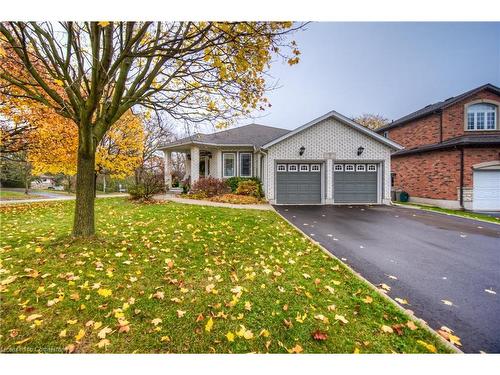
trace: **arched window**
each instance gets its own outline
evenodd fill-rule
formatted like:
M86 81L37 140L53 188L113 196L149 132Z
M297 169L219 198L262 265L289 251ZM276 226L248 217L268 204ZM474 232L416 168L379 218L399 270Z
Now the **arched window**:
M485 103L477 103L479 104L474 104L467 107L467 130L493 130L497 129L497 106L493 104Z

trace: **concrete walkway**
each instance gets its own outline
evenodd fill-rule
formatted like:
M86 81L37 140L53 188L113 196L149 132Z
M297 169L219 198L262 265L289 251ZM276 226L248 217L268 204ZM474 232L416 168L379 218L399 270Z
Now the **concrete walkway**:
M268 210L273 210L272 206L268 204L237 204L214 202L206 200L197 200L193 199L181 198L171 194L164 194L162 195L158 195L154 197L156 200L165 201L169 201L177 203L196 205L218 207L232 208L239 209L245 209Z
M60 195L62 196L51 198L32 198L28 199L8 200L0 200L0 206L9 205L21 204L28 203L45 202L58 201L75 200L77 198L74 196L68 196ZM117 193L115 194L97 195L97 198L106 198L125 197L129 195L122 193Z

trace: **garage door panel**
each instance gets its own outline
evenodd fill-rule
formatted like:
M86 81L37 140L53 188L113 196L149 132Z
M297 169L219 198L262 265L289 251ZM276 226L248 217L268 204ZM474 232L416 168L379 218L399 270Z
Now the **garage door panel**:
M321 172L290 172L277 172L276 175L277 199L277 204L317 204L321 203Z
M378 177L377 172L339 171L334 171L333 187L334 203L377 203L378 191Z
M496 170L489 171L474 171L473 176L473 210L500 210L500 171Z

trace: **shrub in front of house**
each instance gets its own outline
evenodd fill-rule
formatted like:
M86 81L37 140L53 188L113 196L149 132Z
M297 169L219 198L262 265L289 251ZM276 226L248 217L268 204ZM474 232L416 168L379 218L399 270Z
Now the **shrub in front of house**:
M128 191L131 200L140 201L151 201L154 195L162 192L164 188L164 184L162 176L147 173L142 176L142 182L128 186Z
M213 197L218 195L222 195L231 192L229 187L224 180L219 179L212 177L205 177L199 179L191 186L190 190L190 194L197 195L204 194L204 196L208 198Z
M264 196L263 191L262 185L260 179L256 177L231 177L225 180L227 185L231 188L231 192L233 193L237 193L237 190L240 183L244 181L253 181L257 184L258 188L258 193L257 197L260 198Z
M182 192L183 194L187 194L190 190L190 178L187 178L180 183L180 187L182 188Z
M240 195L251 196L256 198L260 198L261 196L259 185L260 184L253 180L243 180L245 181L240 181L236 190L236 194Z

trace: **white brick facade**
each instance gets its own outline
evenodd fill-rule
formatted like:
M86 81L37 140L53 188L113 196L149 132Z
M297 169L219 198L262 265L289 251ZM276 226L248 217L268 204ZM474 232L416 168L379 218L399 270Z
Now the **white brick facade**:
M390 160L391 148L384 144L354 128L330 117L295 134L275 144L268 147L267 154L264 161L264 188L267 198L271 203L275 203L275 162L287 160L294 161L317 161L323 163L324 177L323 182L326 188L322 203L333 203L333 165L334 161L370 162L379 163L379 181L381 181L380 203L389 204L390 200L391 181L390 176ZM299 150L302 146L306 148L303 155L299 156ZM359 157L357 151L360 146L365 149Z

